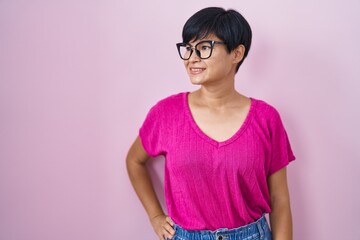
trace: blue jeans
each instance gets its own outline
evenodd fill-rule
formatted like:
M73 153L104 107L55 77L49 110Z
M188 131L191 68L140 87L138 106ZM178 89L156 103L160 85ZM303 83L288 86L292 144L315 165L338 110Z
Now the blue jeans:
M270 230L269 226L265 217L265 214L261 218L254 222L247 225L232 229L222 228L218 229L214 231L206 230L185 230L175 223L174 228L176 232L172 239L173 240L253 240L257 239L266 240L272 240L272 234Z

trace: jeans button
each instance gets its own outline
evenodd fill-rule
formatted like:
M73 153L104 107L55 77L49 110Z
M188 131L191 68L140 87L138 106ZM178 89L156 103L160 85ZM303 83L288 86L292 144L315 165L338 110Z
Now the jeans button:
M223 236L219 236L218 239L219 240L223 240Z

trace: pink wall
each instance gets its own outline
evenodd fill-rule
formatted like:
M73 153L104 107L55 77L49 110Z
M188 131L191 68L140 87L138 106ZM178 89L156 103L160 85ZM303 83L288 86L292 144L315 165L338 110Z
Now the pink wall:
M254 38L250 54L237 76L237 89L247 95L267 100L279 109L289 134L297 160L289 166L289 183L291 190L295 239L358 239L360 189L358 185L360 164L359 138L360 106L359 85L360 75L359 58L360 54L359 1L298 1L294 3L285 0L269 1L189 1L113 1L109 0L95 1L22 1L2 0L0 4L0 240L49 240L156 239L146 215L129 182L125 168L125 156L149 108L159 99L177 92L196 89L188 81L174 44L181 40L181 29L187 18L197 10L210 5L235 8L244 14L253 28ZM152 162L150 168L162 201L163 158Z

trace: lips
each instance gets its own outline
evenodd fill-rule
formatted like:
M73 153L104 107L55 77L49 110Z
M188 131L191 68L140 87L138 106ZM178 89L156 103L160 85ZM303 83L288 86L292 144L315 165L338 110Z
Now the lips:
M195 75L198 74L202 73L205 69L206 68L200 68L190 67L189 70L190 68L190 73Z

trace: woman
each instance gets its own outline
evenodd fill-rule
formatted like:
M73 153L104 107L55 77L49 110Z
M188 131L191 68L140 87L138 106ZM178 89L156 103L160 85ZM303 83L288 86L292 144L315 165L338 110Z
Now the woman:
M150 219L152 226L160 239L252 239L292 239L292 221L286 173L286 166L295 159L285 130L277 110L266 102L245 96L236 91L234 85L235 75L250 50L252 34L249 24L238 11L212 7L203 9L193 15L185 24L183 30L183 42L176 45L192 83L200 86L198 90L191 92L184 92L172 95L156 103L149 111L136 139L127 154L127 167L130 179ZM145 166L148 159L160 155L165 155L165 193L168 216L161 208ZM271 232L265 217L264 213L270 213Z

